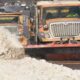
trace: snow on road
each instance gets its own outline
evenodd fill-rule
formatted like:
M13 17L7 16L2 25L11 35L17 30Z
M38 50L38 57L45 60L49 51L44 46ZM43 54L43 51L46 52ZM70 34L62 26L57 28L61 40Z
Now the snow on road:
M69 68L62 65L59 65L46 62L48 61L42 60L38 60L34 58L28 57L24 57L20 59L19 58L18 60L19 56L23 56L24 54L24 50L21 45L18 41L17 39L16 41L16 37L14 38L10 32L8 30L4 29L0 29L0 80L80 80L80 70L73 70Z
M49 63L44 60L36 60L35 58L25 57L25 58L17 60L0 60L0 80L80 80L80 71L78 70L73 70L69 68L65 67L62 65L60 65Z

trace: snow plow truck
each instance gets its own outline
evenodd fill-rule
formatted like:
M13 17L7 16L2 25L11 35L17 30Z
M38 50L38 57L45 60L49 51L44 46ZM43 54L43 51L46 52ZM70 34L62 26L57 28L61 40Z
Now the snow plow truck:
M31 44L25 47L30 50L27 51L31 52L30 54L34 56L39 56L43 58L51 59L56 60L80 60L80 1L40 1L36 3L36 4L29 8L30 11L30 15L29 20L30 20L28 25L30 34L30 38Z
M26 52L26 54L28 54L34 57L45 58L45 59L60 60L80 60L80 1L38 1L37 3L32 5L26 8L28 9L30 13L28 17L27 18L19 12L9 13L0 13L0 25L1 25L9 29L12 33L16 33L17 37L24 47ZM9 26L4 26L7 25Z

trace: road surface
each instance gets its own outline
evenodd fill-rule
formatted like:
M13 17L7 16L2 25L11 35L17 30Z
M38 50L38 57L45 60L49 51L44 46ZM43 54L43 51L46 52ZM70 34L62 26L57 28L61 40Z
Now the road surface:
M54 63L63 65L69 67L73 69L80 69L80 61L49 61L49 62L54 64Z

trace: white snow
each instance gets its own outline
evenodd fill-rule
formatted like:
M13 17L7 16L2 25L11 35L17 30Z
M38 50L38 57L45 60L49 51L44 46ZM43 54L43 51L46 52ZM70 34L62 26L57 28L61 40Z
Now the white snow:
M80 71L78 70L73 70L69 68L65 67L62 65L60 65L49 63L44 60L38 60L34 58L26 57L25 58L17 60L0 60L0 80L80 80Z
M24 55L24 50L23 48L16 38L12 36L12 35L8 30L4 29L1 28L0 31L0 59L1 57L0 62L0 80L80 80L80 70L74 70L70 68L66 67L62 65L59 65L46 62L48 61L42 60L38 60L34 58L28 57L24 57L20 59L14 59L16 58L20 58L18 57ZM5 59L6 58L8 59Z
M23 47L18 40L17 38L16 40L17 37L9 32L7 29L1 28L0 29L0 58L4 59L2 58L6 59L10 59L17 58L15 59L22 57L24 54L24 48Z

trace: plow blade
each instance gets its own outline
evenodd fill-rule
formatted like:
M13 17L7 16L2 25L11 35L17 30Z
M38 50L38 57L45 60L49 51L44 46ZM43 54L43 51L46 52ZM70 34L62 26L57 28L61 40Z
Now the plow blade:
M56 44L55 47L50 46L52 47L39 47L41 46L37 47L33 46L34 47L28 48L25 49L27 54L28 54L33 57L46 58L44 59L53 60L80 60L80 47L75 45L74 47L73 47L69 45L65 47L64 48L62 44L62 46L58 45L61 47L56 47Z

